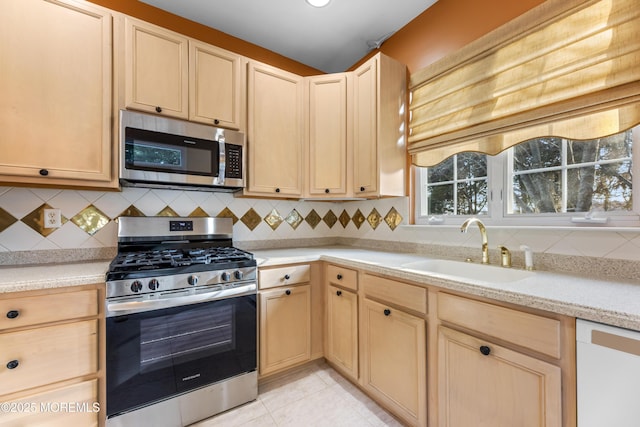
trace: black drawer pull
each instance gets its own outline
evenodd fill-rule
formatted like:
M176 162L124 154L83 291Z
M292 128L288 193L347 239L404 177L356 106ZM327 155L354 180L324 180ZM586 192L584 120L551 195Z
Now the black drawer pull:
M490 354L491 350L490 347L482 345L479 349L482 354L486 356Z
M49 172L47 169L40 169L39 172L40 175L42 176L46 176L50 173Z
M285 292L286 295L291 295L291 290L287 289Z
M19 361L17 360L11 360L13 361L9 361L6 366L9 369L14 369L18 367L19 365Z
M343 295L342 294L342 291L338 290L337 292L336 290L336 295L339 296Z
M340 274L337 275L337 280L342 280L343 276Z
M10 319L14 319L18 317L20 313L19 312L18 310L11 310L7 312L6 317Z
M385 316L389 316L391 313L390 309L385 309L384 312L383 312Z
M284 277L285 280L289 280L290 279L290 275L286 274Z
M155 109L155 110L157 113L161 113L162 112L162 108L160 106L156 106Z

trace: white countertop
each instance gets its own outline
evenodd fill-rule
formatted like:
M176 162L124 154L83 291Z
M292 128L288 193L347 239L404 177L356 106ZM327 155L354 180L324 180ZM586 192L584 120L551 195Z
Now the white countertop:
M459 279L442 274L418 272L402 266L408 263L428 259L420 255L369 250L347 247L312 247L253 251L259 266L264 267L292 263L309 262L322 260L418 283L535 308L636 330L640 330L640 282L596 279L571 275L537 271L529 277L513 282L491 282L474 279ZM0 293L34 290L104 282L109 261L28 266L0 267Z
M502 301L636 330L640 330L640 282L596 279L571 275L537 271L529 277L515 282L499 283L467 279L463 282L450 276L433 273L421 273L402 267L403 264L423 260L428 257L419 255L368 250L344 247L321 247L253 251L259 266L269 266L281 264L321 260L340 264L349 267L364 269L374 273L384 274L396 278Z

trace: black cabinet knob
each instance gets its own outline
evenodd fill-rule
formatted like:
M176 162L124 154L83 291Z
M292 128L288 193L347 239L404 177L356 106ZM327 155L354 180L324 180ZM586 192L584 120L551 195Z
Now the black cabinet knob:
M343 276L340 274L337 275L337 280L342 280Z
M280 191L280 188L276 188L275 191L276 193L280 193L281 189Z
M336 290L336 295L339 296L343 295L342 294L342 291L338 290L337 292Z
M290 275L286 274L284 277L285 280L289 280L290 279Z
M19 361L17 360L12 360L8 362L6 366L9 369L14 369L18 367L19 365Z
M331 192L330 191L329 189L325 189L325 193L327 194Z
M218 125L219 123L220 125L220 120L218 119L214 119L214 124Z
M39 172L40 175L43 176L47 176L49 173L47 169L40 169Z
M291 295L291 290L287 289L285 292L286 295Z
M365 191L365 187L363 186L361 186L360 189L361 192L364 192Z
M157 113L161 113L162 112L162 108L160 106L156 106L155 109L155 110Z
M11 310L7 312L6 317L10 319L14 319L18 317L19 315L19 311L17 310Z
M383 312L385 316L389 316L391 313L390 309L385 309L384 312Z
M479 347L481 348L479 349L482 354L486 356L490 354L491 350L490 347L486 346L482 345L484 346Z

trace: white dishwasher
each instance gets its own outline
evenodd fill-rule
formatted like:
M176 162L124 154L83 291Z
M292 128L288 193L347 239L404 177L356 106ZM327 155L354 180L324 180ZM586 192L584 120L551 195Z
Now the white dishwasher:
M640 332L579 319L577 319L576 326L577 350L577 399L578 427L640 427Z

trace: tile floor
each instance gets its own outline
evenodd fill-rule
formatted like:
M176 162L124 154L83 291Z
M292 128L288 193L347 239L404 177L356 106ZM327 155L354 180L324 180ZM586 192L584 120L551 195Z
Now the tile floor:
M317 362L285 376L266 382L260 386L257 400L195 424L190 427L268 427L272 426L311 427L358 427L389 426L402 427L401 423L370 399L356 387L342 377L324 362Z

